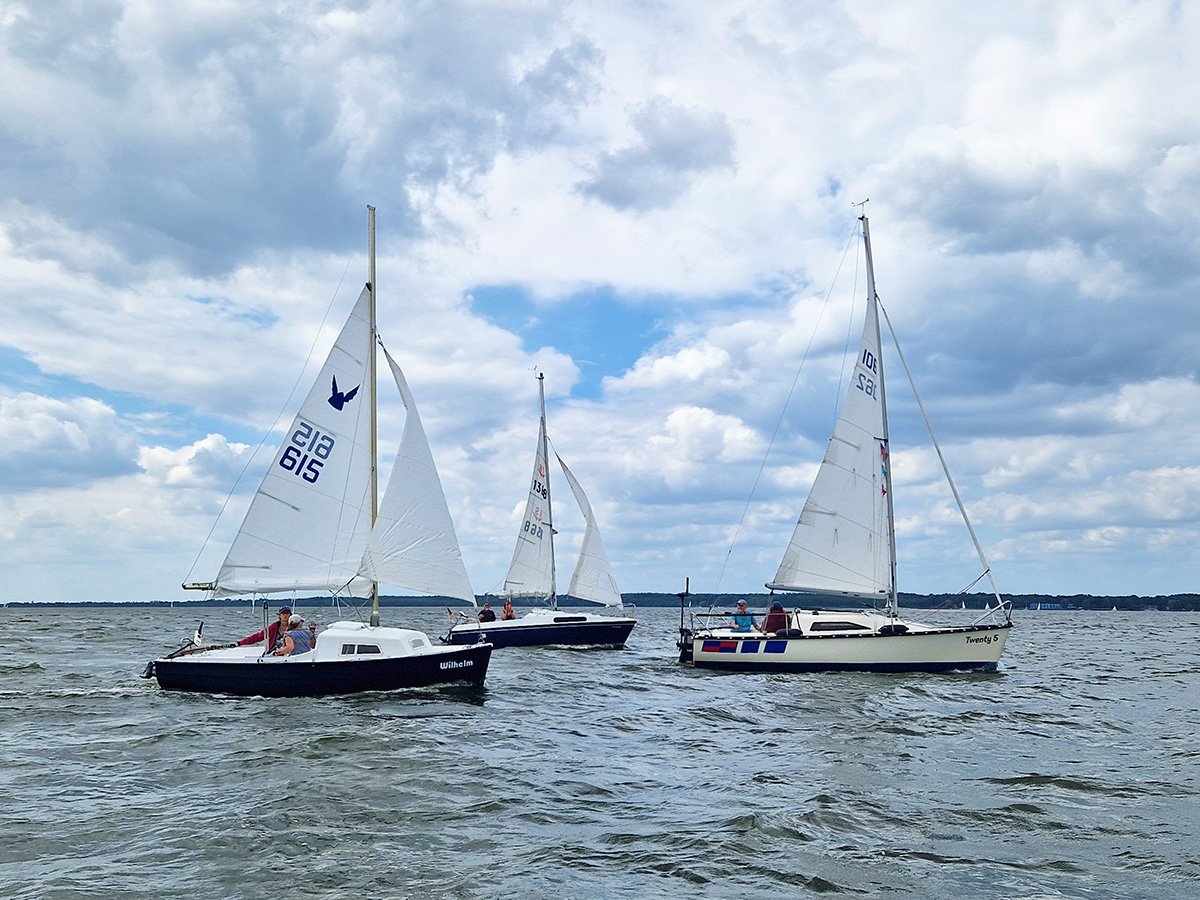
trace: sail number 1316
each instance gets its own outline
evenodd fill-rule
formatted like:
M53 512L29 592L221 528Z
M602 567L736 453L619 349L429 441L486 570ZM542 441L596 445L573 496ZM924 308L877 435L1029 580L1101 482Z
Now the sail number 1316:
M877 384L875 379L860 371L857 375L857 388L873 398L877 398ZM860 365L874 374L878 373L878 360L870 350L864 348L860 360Z
M300 477L307 482L314 483L318 480L322 467L334 448L335 440L331 435L323 434L308 423L300 422L290 435L289 444L279 458L279 466L285 470Z

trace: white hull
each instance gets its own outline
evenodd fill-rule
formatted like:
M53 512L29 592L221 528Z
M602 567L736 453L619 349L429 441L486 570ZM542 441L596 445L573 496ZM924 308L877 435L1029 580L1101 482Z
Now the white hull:
M910 672L970 669L994 670L1003 651L1012 624L979 624L957 627L938 627L896 620L875 613L823 611L817 612L797 611L789 615L789 630L767 635L756 632L739 633L727 628L712 628L686 632L681 637L681 660L697 667L749 671L828 671L832 670Z
M867 299L862 336L838 419L775 577L765 585L769 590L887 603L888 615L866 610L794 610L787 614L787 627L769 636L757 628L733 631L734 622L744 622L739 614L711 628L721 614L695 614L707 627L680 628L680 661L700 667L740 670L780 671L862 670L871 671L942 671L956 669L995 669L1011 628L1011 602L1002 600L930 425L929 433L983 569L978 579L988 578L997 604L973 624L961 627L935 627L898 619L896 535L891 456L880 323L881 306L877 297L868 223L865 214L861 218L865 253ZM782 615L782 600L775 600L773 622ZM914 396L928 426L929 422L913 383Z

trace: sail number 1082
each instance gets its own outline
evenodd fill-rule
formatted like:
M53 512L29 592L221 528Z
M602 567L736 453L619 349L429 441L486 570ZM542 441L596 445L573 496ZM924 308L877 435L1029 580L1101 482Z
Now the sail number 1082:
M873 398L877 398L877 384L875 379L860 371L857 375L857 388ZM867 369L870 373L878 375L878 360L870 350L864 348L859 363L862 367Z

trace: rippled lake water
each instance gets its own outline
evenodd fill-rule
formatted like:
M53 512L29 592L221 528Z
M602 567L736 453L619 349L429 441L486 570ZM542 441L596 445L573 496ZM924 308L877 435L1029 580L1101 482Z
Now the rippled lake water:
M204 617L206 638L237 638L257 629L253 614L231 608L54 610L0 609L0 898L357 897L544 898L1055 898L1191 900L1200 896L1200 673L1200 614L1021 611L998 673L931 675L713 673L680 668L674 648L678 610L642 609L626 650L515 648L496 651L484 689L455 687L315 700L239 699L165 692L139 676L147 660L179 645ZM388 609L384 623L444 632L444 609ZM955 622L974 614L959 610L917 617Z

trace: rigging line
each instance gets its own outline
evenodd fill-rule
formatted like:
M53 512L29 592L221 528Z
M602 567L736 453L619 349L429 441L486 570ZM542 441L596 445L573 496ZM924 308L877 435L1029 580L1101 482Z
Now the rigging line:
M975 578L972 582L961 589L955 594L952 596L957 596L964 595L984 578L988 573L985 571Z
M304 363L300 370L287 398L269 429L262 436L259 443L248 457L221 506L188 572L185 582L191 580L192 575L232 497L242 479L269 436L275 429L286 410L290 408L291 401L304 376L321 333L341 289L350 266L354 258L352 253L334 290L319 327L316 331Z
M898 339L887 312L880 300L877 305L882 312L897 351L898 357L904 369L944 472L961 515L967 528L994 594L998 602L1003 602L991 572L990 566L970 520L966 509L946 462L908 365L899 344Z
M816 339L820 323L827 309L851 243L857 236L856 228L851 234L833 277L792 383L771 436L768 446L753 483L746 503L732 537L715 584L714 591L718 592L730 558L739 536L755 492L764 470L772 448L783 422L806 361Z

